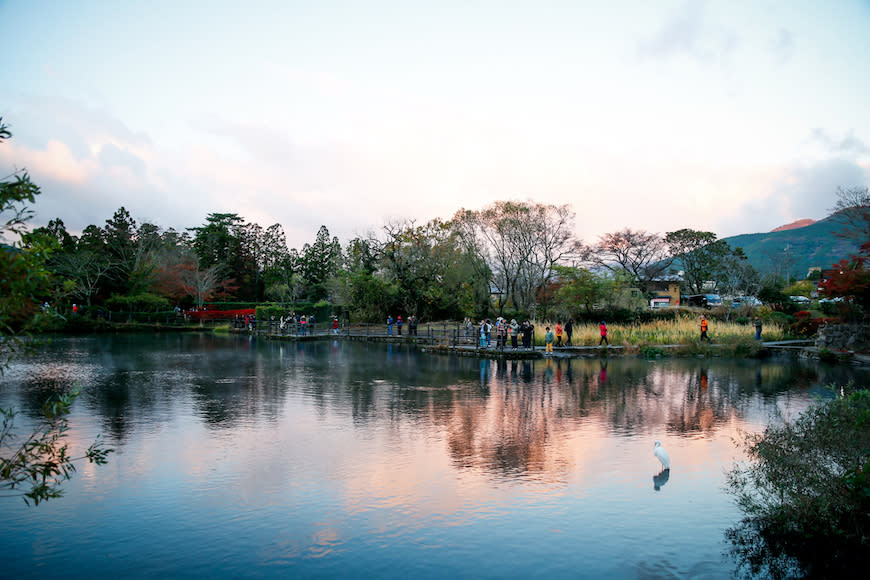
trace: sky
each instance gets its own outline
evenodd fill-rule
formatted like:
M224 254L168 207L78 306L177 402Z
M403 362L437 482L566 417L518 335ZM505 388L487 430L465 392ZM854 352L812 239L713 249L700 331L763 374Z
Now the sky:
M503 199L572 206L576 236L587 243L626 227L661 233L689 227L725 236L768 231L801 218L823 219L836 201L836 190L870 184L870 0L804 1L587 1L583 0L489 1L235 1L211 0L87 1L0 0L0 113L14 137L0 146L0 177L23 167L43 190L33 207L35 227L61 217L71 234L104 222L123 206L135 220L178 230L203 225L209 213L235 213L262 226L283 225L290 248L313 242L321 224L343 243L397 220L450 219L460 209L478 210Z

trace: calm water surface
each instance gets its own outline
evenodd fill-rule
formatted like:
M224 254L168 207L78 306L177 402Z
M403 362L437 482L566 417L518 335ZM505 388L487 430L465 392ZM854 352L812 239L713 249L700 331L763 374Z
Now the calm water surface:
M38 354L17 360L0 380L0 405L21 409L17 424L24 430L48 395L78 384L84 388L71 417L70 442L80 451L99 433L116 450L105 467L81 465L62 498L28 509L20 499L0 499L0 553L4 577L265 577L494 578L523 577L728 578L733 574L722 532L741 517L723 490L725 471L739 455L731 440L741 430L760 430L772 420L796 415L830 383L868 380L866 371L804 364L786 358L771 361L590 359L500 362L426 354L406 346L336 342L294 344L236 337L175 335L56 338ZM652 449L659 438L673 459L669 477L663 477Z

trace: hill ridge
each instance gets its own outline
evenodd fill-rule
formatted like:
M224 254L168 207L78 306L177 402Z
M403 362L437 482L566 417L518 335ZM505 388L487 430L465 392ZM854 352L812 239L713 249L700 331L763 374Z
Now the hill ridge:
M835 234L843 227L833 215L801 227L785 229L778 228L770 232L743 234L722 238L733 248L741 247L752 265L760 274L771 273L788 274L792 277L804 278L811 267L829 268L834 264L845 258L858 252L858 244L854 241L841 238Z

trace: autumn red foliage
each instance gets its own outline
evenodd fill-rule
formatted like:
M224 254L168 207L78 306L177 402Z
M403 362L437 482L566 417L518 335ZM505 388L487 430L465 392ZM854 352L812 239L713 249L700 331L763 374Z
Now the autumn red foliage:
M794 314L795 322L790 325L790 333L797 336L808 337L813 336L817 333L820 326L831 324L838 324L843 322L842 318L832 317L824 317L814 318L811 312L807 311L799 311Z
M819 286L826 297L843 297L865 308L870 308L870 241L861 246L859 253L841 261L833 266L834 273L831 277L821 282Z

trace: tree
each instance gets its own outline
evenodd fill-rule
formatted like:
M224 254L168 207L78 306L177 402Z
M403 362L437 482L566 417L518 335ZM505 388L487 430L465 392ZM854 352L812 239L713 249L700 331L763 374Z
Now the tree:
M489 271L491 284L503 298L498 305L500 314L508 304L519 310L532 310L536 305L539 294L552 280L554 266L575 253L577 244L572 235L574 214L567 205L558 206L515 201L498 201L480 211L461 210L453 217L453 224L462 237L466 247L476 253Z
M8 233L17 234L21 233L26 222L32 217L33 213L29 205L35 203L35 198L40 192L39 187L31 182L28 173L24 170L17 170L0 180L0 215L4 221L0 221L0 242ZM0 116L0 145L12 136L7 127Z
M556 270L563 284L556 290L556 305L564 311L567 317L574 316L576 306L582 305L586 314L591 314L596 306L604 302L613 294L614 288L613 281L583 268L561 266L557 266Z
M13 408L1 409L2 421L0 428L0 452L12 451L8 457L0 456L0 496L19 495L28 504L38 505L42 501L63 496L62 484L69 479L76 470L76 462L83 460L99 465L106 464L108 454L114 450L104 447L99 437L79 458L70 456L66 437L68 429L68 416L73 401L80 394L77 389L71 393L62 395L43 404L43 424L24 439L17 437L14 431L14 420L17 413Z
M859 253L841 261L833 266L833 273L830 278L821 282L819 286L826 297L842 297L848 299L849 303L859 307L865 311L870 310L870 242L866 242L861 246ZM852 313L857 315L861 311Z
M812 405L794 421L768 427L760 434L746 434L741 441L749 463L736 464L728 475L727 486L745 516L738 525L728 530L726 534L732 544L732 551L751 574L774 578L809 577L829 578L850 577L866 563L867 544L870 537L870 428L870 393L866 390L845 393L843 389L839 397Z
M69 456L65 436L68 428L66 418L73 400L78 393L75 392L44 404L45 425L20 439L14 431L15 410L11 408L1 409L0 444L0 495L20 494L29 505L62 495L61 485L74 472L77 459ZM45 264L50 252L57 248L58 242L49 235L30 236L28 247L11 246L0 248L0 316L0 374L2 374L10 357L21 344L19 332L36 308L40 295L47 287L48 274ZM21 233L33 213L28 207L40 192L38 187L30 181L25 171L15 173L0 181L0 215L5 221L0 224L0 238L7 232ZM88 449L83 457L97 464L105 463L107 454L111 452L97 441ZM0 117L0 143L12 136Z
M288 274L285 270L290 266L291 270L289 276L293 274L292 270L293 266L289 260L290 256L286 240L286 236L282 226L276 223L266 229L263 235L262 246L262 265L264 286L268 288L277 284L289 287L288 280Z
M378 270L376 274L358 276L353 279L360 289L365 288L367 293L379 291L382 298L391 298L394 302L380 313L386 315L389 310L396 309L422 317L436 318L457 316L461 313L460 300L467 309L469 296L480 296L475 288L486 287L486 278L476 277L476 257L468 254L452 224L435 219L417 227L413 220L391 222L384 226L385 240L369 239L365 247L377 257Z
M742 248L731 249L727 242L721 241L725 245L712 273L712 277L716 282L716 286L720 293L730 296L755 295L761 287L758 273L749 262Z
M834 206L831 210L835 219L841 224L842 229L836 234L846 239L857 240L860 244L870 239L870 191L867 186L862 187L854 187L846 189L838 187L836 194L838 199Z
M67 231L64 223L59 217L48 222L47 226L36 228L21 237L26 245L28 237L42 235L47 236L56 241L59 251L64 252L70 252L75 251L76 245L76 241L72 235Z
M378 320L398 302L398 289L394 282L388 282L385 275L379 274L379 266L378 249L381 242L372 235L368 237L356 237L348 243L344 255L345 268L339 272L337 294L340 302L347 305L355 318L366 320Z
M620 231L602 235L596 245L584 251L584 258L594 266L607 269L613 272L625 272L644 293L648 292L650 283L667 271L671 261L665 241L660 235L644 231L626 228Z
M155 292L172 300L177 303L185 301L190 296L184 277L187 271L197 266L198 260L190 245L189 235L185 232L179 233L171 228L160 235L160 241L152 252L151 259L154 270L152 287Z
M257 289L254 283L256 266L253 261L258 253L252 249L253 244L243 245L242 234L243 219L235 213L212 213L207 216L206 225L189 229L194 233L192 244L199 261L197 272L220 272L225 278L219 281L213 292L230 297L242 288L242 296L236 297L256 299Z
M0 312L0 371L6 363L9 356L21 345L17 335L36 311L40 293L44 291L48 276L44 263L53 247L45 237L41 237L39 243L29 248L22 248L19 243L12 241L12 245L0 245ZM40 193L39 187L31 182L26 170L18 170L0 180L0 241L4 240L7 234L19 235L23 232L27 222L33 215L30 205ZM12 136L0 116L0 145Z
M336 275L342 258L341 246L337 238L330 238L329 232L326 226L321 226L318 231L314 242L303 246L299 262L302 277L307 285L309 299L313 301L321 300L327 297L328 291L327 283L329 279Z
M103 283L115 269L115 265L103 254L91 249L84 249L76 252L59 254L54 262L55 272L74 283L68 294L84 301L89 306L102 287Z
M187 291L194 299L197 308L202 308L205 302L213 297L221 283L222 279L221 272L221 266L217 264L212 265L207 268L200 268L198 262L194 261L188 264L181 270L181 279Z
M705 283L712 280L715 272L719 269L721 260L731 251L728 245L724 240L717 240L716 233L685 229L666 233L664 240L668 247L671 259L682 267L684 280L688 291L692 294L699 294L703 292Z

